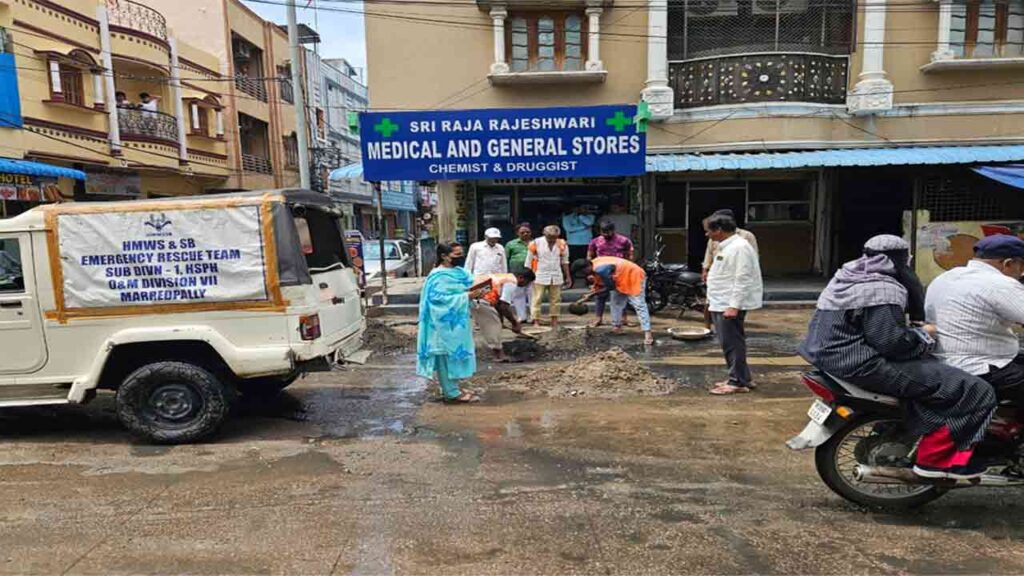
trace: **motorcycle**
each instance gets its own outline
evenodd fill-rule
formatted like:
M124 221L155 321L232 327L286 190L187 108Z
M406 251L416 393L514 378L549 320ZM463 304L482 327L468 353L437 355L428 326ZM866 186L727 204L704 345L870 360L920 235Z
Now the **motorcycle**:
M900 401L896 398L868 391L821 371L802 373L802 382L816 397L808 412L809 422L802 432L786 443L793 450L815 449L815 465L820 478L835 493L857 504L871 508L906 509L922 506L942 496L950 490L984 486L989 487L1024 486L1024 423L1018 418L1016 407L1004 403L1000 405L973 457L989 467L985 475L969 480L919 478L912 470L919 438L906 431Z
M686 264L664 264L660 259L665 247L659 234L656 238L659 246L653 256L644 263L643 267L647 277L647 284L645 297L649 310L652 315L671 305L680 308L680 318L688 309L703 313L706 306L706 288L700 274L689 270Z

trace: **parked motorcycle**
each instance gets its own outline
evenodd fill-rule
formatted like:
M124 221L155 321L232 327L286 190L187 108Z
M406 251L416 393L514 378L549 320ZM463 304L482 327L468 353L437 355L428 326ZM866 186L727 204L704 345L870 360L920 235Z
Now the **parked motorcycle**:
M786 443L793 450L815 448L816 469L823 482L837 494L857 504L874 508L901 509L918 507L934 500L950 490L981 486L1004 487L1024 485L1024 423L1017 416L1015 407L1004 404L999 407L982 443L977 446L973 458L989 465L988 472L981 477L969 480L929 479L918 477L912 470L919 438L906 431L900 402L896 398L871 392L819 371L802 374L802 382L817 396L808 412L810 421L801 433Z
M706 290L700 274L689 270L686 264L664 264L660 259L665 247L660 235L655 238L659 246L655 253L643 266L647 276L646 299L649 310L652 315L670 306L678 307L680 318L688 309L703 313L706 306Z

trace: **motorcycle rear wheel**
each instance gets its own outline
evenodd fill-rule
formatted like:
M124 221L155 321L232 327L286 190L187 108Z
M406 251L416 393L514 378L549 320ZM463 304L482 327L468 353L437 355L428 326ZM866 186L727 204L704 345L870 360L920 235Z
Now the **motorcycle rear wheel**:
M668 304L668 299L667 294L663 294L653 287L648 287L646 291L645 297L649 312L652 315L663 310Z
M816 449L815 456L816 469L823 482L837 494L858 505L876 509L901 510L920 507L942 496L946 491L933 485L890 484L871 484L858 481L854 475L854 469L857 464L876 466L894 465L889 461L880 461L883 454L888 458L900 453L908 457L913 450L916 438L908 438L895 432L902 428L902 422L898 419L875 415L856 417L824 443Z

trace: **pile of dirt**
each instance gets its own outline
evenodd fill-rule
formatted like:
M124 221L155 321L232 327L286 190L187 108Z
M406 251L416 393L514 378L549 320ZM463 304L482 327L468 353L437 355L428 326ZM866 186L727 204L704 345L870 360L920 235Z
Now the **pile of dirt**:
M653 396L670 394L678 388L678 383L657 375L636 361L621 348L615 347L605 351L581 357L568 365L550 366L527 370L512 370L475 378L470 384L476 387L485 388L499 386L507 390L532 395L546 395L551 397L604 398L617 398L627 396Z
M613 345L613 341L607 332L588 327L570 328L560 327L554 330L537 334L537 340L518 339L504 344L505 352L516 360L525 361L539 359L567 359L576 358L583 354L610 349Z
M415 352L417 341L416 335L403 332L377 319L367 318L367 326L363 339L365 348L377 354L388 355L394 355Z

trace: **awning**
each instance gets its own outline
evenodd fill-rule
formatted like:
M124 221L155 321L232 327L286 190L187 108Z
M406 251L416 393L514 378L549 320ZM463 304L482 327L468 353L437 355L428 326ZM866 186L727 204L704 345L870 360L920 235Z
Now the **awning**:
M1021 189L1024 189L1024 164L1017 165L995 166L978 167L973 169L977 173L1007 185Z
M341 180L355 178L362 178L363 174L363 169L361 163L355 163L337 168L330 172L329 176L329 180Z
M53 178L60 177L70 178L78 180L86 180L86 175L83 171L31 161L0 158L0 173L16 174L20 174L39 177L49 177Z
M959 146L903 147L860 149L837 149L806 151L708 154L648 154L646 161L647 172L692 172L734 170L760 170L835 167L860 167L906 165L942 165L1024 161L1024 145L1003 145L999 146Z

